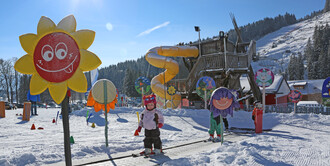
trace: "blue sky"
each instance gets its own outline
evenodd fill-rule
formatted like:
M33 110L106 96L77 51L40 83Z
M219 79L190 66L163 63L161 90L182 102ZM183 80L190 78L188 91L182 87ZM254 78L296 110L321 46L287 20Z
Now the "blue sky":
M102 62L101 68L107 66L128 60L136 59L144 55L149 49L157 46L174 45L180 42L186 42L198 40L198 35L194 30L194 26L197 25L201 27L201 38L211 37L217 35L220 30L227 31L233 28L229 14L231 11L235 15L239 26L254 22L267 17L273 17L286 12L295 14L298 19L317 10L323 9L326 0L167 0L163 1L157 0L49 0L14 0L1 2L0 18L1 22L0 31L0 58L7 59L14 57L19 58L26 54L19 44L19 36L28 33L37 33L37 25L41 16L46 16L53 20L56 24L64 17L71 14L75 16L77 23L77 30L84 29L89 29L96 32L94 43L88 50L93 52L98 55Z

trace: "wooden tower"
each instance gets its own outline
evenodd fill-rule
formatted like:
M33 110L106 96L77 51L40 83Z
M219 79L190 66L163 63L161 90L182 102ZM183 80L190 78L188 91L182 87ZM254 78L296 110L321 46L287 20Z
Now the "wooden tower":
M251 65L252 60L256 57L256 42L253 40L249 42L243 42L236 23L235 17L231 15L232 19L238 38L235 44L226 37L223 32L220 32L218 37L211 39L213 40L204 41L200 43L200 55L196 58L183 58L185 65L189 71L189 76L185 79L178 79L170 81L173 85L174 82L178 88L178 92L181 93L182 98L187 98L190 100L202 100L197 95L195 91L197 82L201 77L206 76L212 77L216 83L216 88L221 86L233 89L243 92L240 85L240 76L243 74L247 74L252 92L255 99L261 101L261 93L259 88L254 81L254 72ZM194 43L189 45L199 47L199 43ZM240 97L244 97L243 93Z

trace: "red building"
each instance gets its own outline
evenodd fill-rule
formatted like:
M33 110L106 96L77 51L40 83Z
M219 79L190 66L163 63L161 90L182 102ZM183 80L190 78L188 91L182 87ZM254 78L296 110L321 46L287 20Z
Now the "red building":
M265 90L266 96L266 105L277 105L284 104L288 103L287 95L289 94L290 90L289 84L287 82L285 78L281 75L276 75L275 74L273 83L268 87L267 86ZM247 77L242 77L240 78L241 88L244 88L245 86L244 92L246 92L250 90L250 86L248 82ZM262 92L262 87L260 87L260 91Z

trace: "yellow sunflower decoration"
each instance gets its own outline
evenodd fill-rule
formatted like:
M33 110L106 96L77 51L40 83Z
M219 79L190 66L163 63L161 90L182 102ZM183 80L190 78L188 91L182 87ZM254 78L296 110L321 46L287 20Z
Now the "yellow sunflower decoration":
M174 95L176 92L176 88L173 86L169 86L168 91L169 96L170 95Z
M32 74L30 85L30 91L32 95L40 94L48 88L51 96L55 102L59 104L66 97L67 87L77 92L87 92L87 81L83 72L95 69L101 64L101 60L93 53L87 50L90 47L94 40L95 32L90 30L80 30L76 31L76 21L73 15L69 15L61 20L57 25L49 18L42 16L39 21L37 28L37 34L28 33L20 36L20 44L27 54L21 57L15 64L14 68L19 72L25 74Z

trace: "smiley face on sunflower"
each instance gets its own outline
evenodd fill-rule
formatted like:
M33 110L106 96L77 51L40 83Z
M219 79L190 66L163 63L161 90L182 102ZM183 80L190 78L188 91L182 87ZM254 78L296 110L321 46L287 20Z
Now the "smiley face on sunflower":
M40 94L48 88L50 93L50 94L56 103L61 103L65 96L68 88L69 88L77 92L87 92L87 81L83 72L93 70L97 68L101 64L101 60L93 53L87 50L90 47L94 40L95 32L90 30L80 30L76 31L76 21L73 15L69 15L61 20L57 25L49 18L42 16L39 21L37 28L37 34L28 33L20 36L20 44L27 54L21 57L15 64L15 69L19 72L25 74L32 74L30 85L30 91L32 95Z

